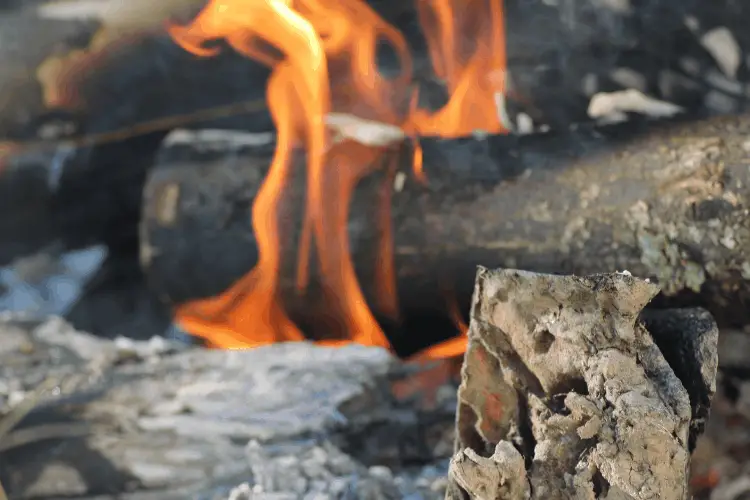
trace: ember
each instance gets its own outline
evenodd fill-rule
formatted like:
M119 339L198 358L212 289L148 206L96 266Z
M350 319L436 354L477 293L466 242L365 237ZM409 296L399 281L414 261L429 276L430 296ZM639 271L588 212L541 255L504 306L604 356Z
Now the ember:
M252 208L252 223L257 239L259 257L255 268L220 296L184 304L176 310L176 320L182 327L218 348L247 348L276 342L304 340L302 331L287 315L278 297L281 244L279 207L290 175L292 150L303 146L308 154L305 220L298 252L297 281L300 292L306 289L313 255L332 316L345 337L333 343L352 342L389 348L390 344L366 302L355 276L345 227L350 199L356 183L379 168L388 168L389 140L381 140L378 147L362 148L359 134L351 131L366 121L396 132L394 143L403 137L435 136L446 137L467 136L478 130L494 133L507 132L503 117L506 65L501 0L442 1L417 1L419 17L429 47L430 57L436 75L445 81L450 97L443 108L434 113L417 107L418 90L412 84L412 62L405 38L362 0L212 0L189 26L170 26L170 35L185 49L198 56L214 56L220 49L210 43L222 40L239 52L272 68L266 98L277 129L276 155ZM390 233L387 227L379 241L378 301L394 320L397 313ZM382 40L391 46L401 61L400 75L391 79L378 72L377 49ZM420 358L440 358L461 354L466 347L463 335L422 352ZM417 146L414 162L415 176L424 179ZM472 32L474 43L468 43L462 33ZM390 220L386 211L382 220Z

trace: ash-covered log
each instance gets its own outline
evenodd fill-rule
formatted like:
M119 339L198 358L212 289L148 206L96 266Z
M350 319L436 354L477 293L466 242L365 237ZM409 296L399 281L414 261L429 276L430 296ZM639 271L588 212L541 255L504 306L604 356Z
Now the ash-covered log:
M657 280L665 296L680 298L680 304L704 305L724 321L746 323L750 264L744 251L750 244L750 173L746 161L750 115L678 124L631 124L522 137L498 136L458 140L422 140L427 186L412 175L410 153L384 152L383 156L402 154L398 173L389 176L384 170L361 181L353 195L347 227L354 264L366 296L377 313L372 276L380 264L376 250L384 229L378 208L384 192L390 196L393 249L402 320L408 325L410 318L446 315L445 288L456 294L462 309L467 311L475 265L518 267L541 272L585 274L625 270ZM218 294L252 268L257 258L249 211L270 160L274 145L252 145L259 137L227 134L180 132L164 143L157 166L149 177L145 191L142 228L143 266L157 294L173 304ZM287 234L281 282L288 309L304 324L314 323L320 308L313 293L300 297L294 285L301 214L304 202L304 169L301 157L285 198L283 227ZM373 151L361 145L360 153L371 155Z
M478 272L458 406L456 451L449 470L453 483L445 498L495 500L600 498L685 500L690 497L688 475L690 456L716 387L718 329L708 313L701 310L663 310L643 322L639 317L644 306L658 293L658 286L622 273L584 277L547 275L507 269L492 271L482 268Z
M0 363L10 369L0 372L0 381L10 387L0 400L0 479L9 499L71 498L98 500L115 497L127 500L180 500L188 498L379 498L397 500L414 496L428 500L438 500L443 497L447 460L451 456L455 398L446 396L428 410L416 398L401 402L391 395L391 384L409 374L405 366L382 349L353 345L342 348L321 347L308 343L289 343L242 351L190 348L157 337L149 341L109 340L76 330L57 318L41 321L3 318L0 322ZM454 386L445 387L449 395L455 395Z

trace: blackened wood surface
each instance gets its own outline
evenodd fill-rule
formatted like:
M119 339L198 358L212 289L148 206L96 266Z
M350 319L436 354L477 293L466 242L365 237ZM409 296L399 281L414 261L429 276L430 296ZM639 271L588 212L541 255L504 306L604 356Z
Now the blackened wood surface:
M0 57L4 62L0 75L0 138L24 139L34 136L49 111L61 107L67 112L86 115L85 132L120 126L236 101L249 95L255 97L258 89L257 66L228 52L223 59L199 61L175 46L164 32L163 23L169 19L184 23L204 4L206 0L168 0L161 2L134 0L126 4L109 0L75 2L30 0L0 8ZM566 8L551 6L542 1L509 1L505 2L510 67L521 83L518 92L534 94L537 89L547 94L541 101L573 113L569 103L556 97L567 95L585 108L586 100L580 88L581 78L588 72L611 67L622 52L640 40L659 35L668 40L682 27L684 14L690 12L691 2L676 4L670 0L660 0L626 15L596 2L580 2ZM403 32L417 54L417 66L424 66L424 43L412 2L399 3L371 0L374 8ZM381 62L388 67L388 56Z
M218 126L259 131L273 129L264 101L266 69L229 50L214 58L197 58L178 47L165 32L163 24L167 19L186 20L204 2L196 0L174 0L166 2L90 2L79 9L76 2L28 2L0 11L0 157L0 227L4 234L0 248L0 265L60 239L71 249L102 241L113 247L136 247L136 232L143 181L163 135L174 126Z

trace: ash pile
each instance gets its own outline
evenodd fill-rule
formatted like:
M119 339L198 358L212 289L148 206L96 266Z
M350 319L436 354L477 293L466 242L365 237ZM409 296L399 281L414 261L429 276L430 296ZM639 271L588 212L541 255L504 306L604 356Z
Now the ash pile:
M0 352L3 437L0 441L1 480L10 498L129 498L136 499L233 498L288 499L305 498L444 498L448 460L452 452L456 388L449 385L436 390L429 402L415 395L397 398L399 380L407 376L403 365L384 350L353 345L341 348L326 348L307 343L279 344L246 351L207 350L157 338L141 342L124 339L106 340L75 330L59 318L38 322L15 318L3 320Z

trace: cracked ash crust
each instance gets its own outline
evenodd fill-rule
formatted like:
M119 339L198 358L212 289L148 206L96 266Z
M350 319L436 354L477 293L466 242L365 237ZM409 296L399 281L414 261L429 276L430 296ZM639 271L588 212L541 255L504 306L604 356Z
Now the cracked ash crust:
M660 291L656 285L624 274L595 275L583 278L480 268L477 278L467 350L459 393L456 453L451 464L452 485L446 499L640 499L680 500L688 498L688 470L691 443L701 426L691 427L695 418L705 419L715 383L716 328L711 317L701 311L690 314L666 311L648 323L660 328L660 344L669 352L664 356L639 317L644 306ZM691 357L684 353L698 344L702 350ZM673 370L667 359L680 361Z

